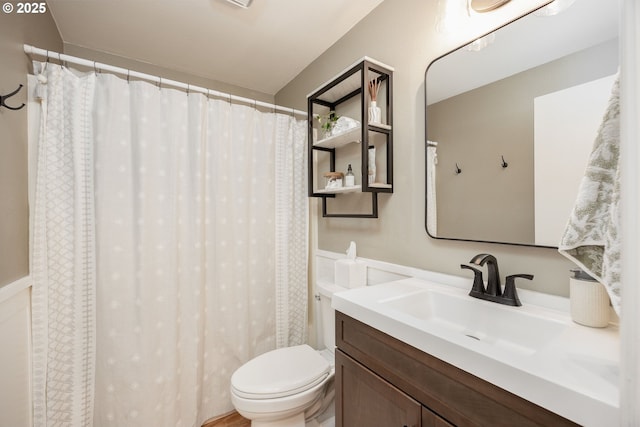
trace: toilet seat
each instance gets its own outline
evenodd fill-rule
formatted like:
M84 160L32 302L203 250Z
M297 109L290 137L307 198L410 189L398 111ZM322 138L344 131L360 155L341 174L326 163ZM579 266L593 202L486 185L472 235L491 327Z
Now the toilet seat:
M328 361L310 346L304 344L297 346L278 349L267 352L251 360L236 370L231 379L231 387L234 394L241 398L258 400L267 399L273 399L295 395L315 387L323 382L331 374L331 367Z

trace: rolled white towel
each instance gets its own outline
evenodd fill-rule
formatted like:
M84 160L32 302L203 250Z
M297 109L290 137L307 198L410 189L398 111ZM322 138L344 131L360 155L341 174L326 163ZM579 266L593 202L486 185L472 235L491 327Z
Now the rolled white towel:
M359 121L348 117L342 116L336 121L331 134L336 135L341 134L355 128L359 127L360 125Z

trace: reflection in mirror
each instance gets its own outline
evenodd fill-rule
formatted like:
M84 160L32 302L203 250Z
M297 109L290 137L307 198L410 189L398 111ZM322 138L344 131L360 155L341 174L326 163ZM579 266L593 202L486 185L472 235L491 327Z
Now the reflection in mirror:
M563 12L553 16L531 13L491 33L492 41L479 50L471 45L464 46L432 62L426 71L426 227L430 236L438 238L556 247L572 208L594 139L604 112L618 66L618 2L603 2L599 0L579 0Z

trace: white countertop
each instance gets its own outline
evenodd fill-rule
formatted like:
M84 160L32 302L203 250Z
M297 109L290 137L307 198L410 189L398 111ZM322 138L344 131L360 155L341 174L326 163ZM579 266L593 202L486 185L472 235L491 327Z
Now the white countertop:
M406 343L581 425L597 427L619 425L619 335L617 326L611 325L606 328L590 328L573 323L568 313L568 299L529 291L519 291L523 307L509 307L468 297L479 304L490 304L482 309L497 313L498 319L502 310L521 310L518 315L525 313L544 318L557 324L559 332L534 351L526 352L513 352L462 336L454 336L411 314L392 309L384 302L412 289L429 288L443 293L456 294L456 298L467 298L468 289L462 289L456 277L452 283L433 282L427 279L411 278L334 293L332 304L335 309ZM533 331L521 330L524 337L529 331L533 336Z

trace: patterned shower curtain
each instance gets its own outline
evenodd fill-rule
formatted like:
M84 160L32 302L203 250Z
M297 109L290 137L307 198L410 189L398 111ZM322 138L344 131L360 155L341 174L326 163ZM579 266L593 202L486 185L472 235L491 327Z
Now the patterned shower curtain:
M95 361L95 387L91 374L85 381L74 376L64 377L67 384L83 383L87 405L95 391L94 426L199 426L208 418L230 411L229 382L233 370L254 356L279 346L306 342L307 314L307 219L305 143L306 123L284 114L258 111L254 108L140 82L129 82L109 74L80 73L49 64L46 71L47 91L43 112L52 101L78 106L90 116L90 132L73 131L76 119L54 125L46 123L45 129L62 129L71 134L88 134L86 141L63 138L70 151L79 151L78 143L94 153L86 166L94 180L86 194L77 195L86 204L95 205L95 215L87 214L91 225L95 220L95 240L90 237L84 246L95 247L95 255L85 265L95 265L95 327L95 356L90 347L79 343L69 350ZM48 415L39 425L53 425L51 414L76 410L57 406L49 399L51 357L44 357L36 367L34 383L47 399L40 399ZM62 101L54 101L53 87L59 76L70 81L87 82L90 98L61 90ZM38 336L48 348L67 349L66 334L60 340L49 333ZM37 316L50 319L51 308L43 304ZM73 307L87 314L92 308L88 302L84 308ZM69 232L82 241L82 233ZM65 226L77 222L67 217ZM59 425L92 425L87 422ZM49 304L53 290L48 288Z
M32 149L38 153L36 174L30 180L35 189L35 196L31 208L32 223L31 274L33 282L32 295L33 372L33 406L34 426L91 426L93 414L94 380L96 344L95 294L96 288L95 253L95 225L93 183L92 109L95 83L95 76L89 74L79 78L60 67L49 66L47 71L48 85L38 94L47 98L40 111L41 123L38 140Z

